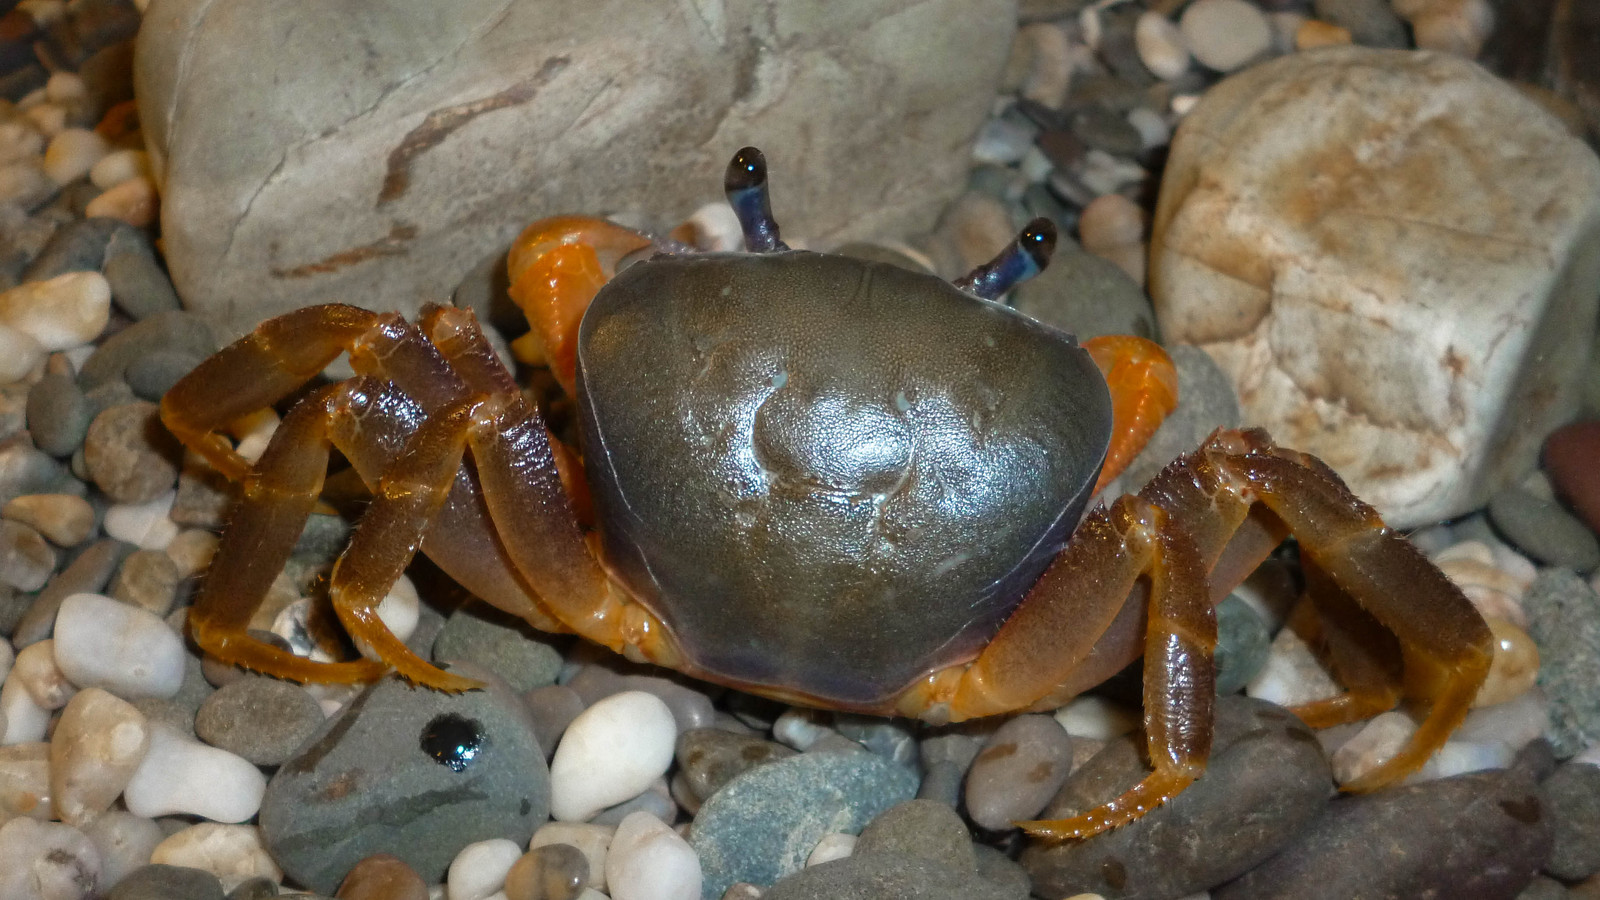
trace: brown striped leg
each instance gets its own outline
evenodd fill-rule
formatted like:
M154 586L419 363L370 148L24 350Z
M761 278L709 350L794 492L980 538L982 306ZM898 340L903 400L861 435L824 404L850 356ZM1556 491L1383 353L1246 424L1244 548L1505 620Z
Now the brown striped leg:
M1145 731L1153 772L1125 794L1070 819L1019 823L1033 835L1051 839L1083 838L1129 822L1176 796L1204 770L1210 747L1215 693L1212 660L1216 639L1216 622L1202 562L1191 538L1159 509L1138 498L1126 495L1108 509L1096 510L987 648L971 665L942 671L905 697L900 711L913 715L945 703L952 718L988 715L1024 708L1079 673L1073 671L1089 660L1139 579L1148 579L1148 620L1141 645L1103 658L1103 664L1119 663L1143 650Z
M251 467L218 431L239 417L274 404L304 384L378 322L378 315L357 307L335 304L302 309L264 322L255 331L202 362L168 391L162 401L161 414L167 429L231 480L243 481Z
M1327 657L1345 692L1334 697L1298 706L1292 710L1311 727L1318 729L1363 720L1395 708L1400 698L1403 679L1403 657L1398 639L1336 584L1313 560L1303 560L1307 595L1312 600L1311 623L1291 622L1291 626Z
M248 623L289 556L319 496L329 458L329 424L350 382L319 390L296 405L279 426L255 470L245 473L241 497L232 511L230 521L187 621L198 646L223 662L299 681L350 682L370 681L382 675L385 666L365 659L346 663L315 663L247 635Z

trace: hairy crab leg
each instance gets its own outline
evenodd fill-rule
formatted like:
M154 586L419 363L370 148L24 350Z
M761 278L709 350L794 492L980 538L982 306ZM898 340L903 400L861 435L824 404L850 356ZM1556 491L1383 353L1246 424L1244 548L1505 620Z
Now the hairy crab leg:
M1301 562L1311 605L1298 607L1288 626L1313 646L1322 649L1329 658L1338 680L1347 690L1338 696L1295 707L1294 712L1312 728L1323 728L1363 720L1396 707L1401 697L1404 674L1403 652L1399 640L1308 557Z
M1097 494L1126 468L1143 448L1162 422L1177 407L1178 385L1176 369L1167 353L1152 341L1129 335L1103 335L1084 341L1082 345L1105 376L1113 404L1113 423L1112 440L1093 494Z
M1129 656L1144 652L1144 697L1146 741L1154 771L1123 795L1069 819L1019 823L1035 836L1056 839L1087 837L1133 820L1174 797L1203 772L1210 748L1215 683L1212 660L1216 639L1216 620L1201 559L1190 537L1159 508L1137 497L1123 496L1109 508L1097 508L1080 527L1079 532L992 641L971 665L939 671L902 699L900 712L915 716L943 706L953 720L1024 709L1074 675L1122 607L1103 599L1127 597L1140 579L1148 579L1148 621L1141 645L1129 648ZM1106 676L1128 659L1112 657Z
M585 311L601 287L610 279L622 257L652 246L652 241L642 234L601 219L565 215L536 221L519 235L508 256L509 294L531 324L532 332L513 343L513 349L524 362L546 362L569 396L575 396L577 333Z

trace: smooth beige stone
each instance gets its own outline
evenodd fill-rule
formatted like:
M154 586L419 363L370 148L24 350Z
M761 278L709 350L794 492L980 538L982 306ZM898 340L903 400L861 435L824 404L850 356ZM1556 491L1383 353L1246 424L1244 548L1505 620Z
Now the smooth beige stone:
M284 875L263 846L259 827L252 825L203 822L173 833L155 847L151 855L151 863L179 866L207 871L219 878L225 891L231 891L247 880L263 877L282 882Z
M86 540L94 533L94 511L86 499L72 494L32 494L15 497L0 508L0 516L28 525L59 546L74 546Z
M101 689L88 687L67 703L50 743L51 792L57 814L62 821L76 825L86 824L108 809L125 788L149 748L150 734L145 716L132 705Z
M45 742L29 742L0 747L0 825L14 818L25 816L43 821L53 818L51 787L50 744Z

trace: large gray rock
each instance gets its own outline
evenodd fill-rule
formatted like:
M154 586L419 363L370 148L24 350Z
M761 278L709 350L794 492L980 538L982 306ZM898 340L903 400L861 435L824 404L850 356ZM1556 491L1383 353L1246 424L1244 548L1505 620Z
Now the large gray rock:
M964 185L970 141L987 113L1015 27L1015 0L876 0L847 4L790 3L773 0L698 0L688 3L461 0L447 4L355 0L330 19L322 5L304 0L156 0L148 9L139 39L136 78L142 121L162 187L162 232L173 280L189 307L218 316L231 334L293 307L336 300L413 312L422 301L445 299L469 269L505 246L532 219L559 213L645 212L667 226L721 194L722 171L737 148L754 143L768 154L784 233L818 244L922 230Z
M1153 223L1150 286L1164 339L1203 346L1235 381L1246 423L1266 427L1278 443L1317 454L1398 528L1465 513L1532 468L1544 435L1571 418L1578 401L1577 383L1594 334L1600 279L1600 161L1553 116L1473 63L1442 54L1346 47L1296 54L1247 70L1210 90L1177 131Z

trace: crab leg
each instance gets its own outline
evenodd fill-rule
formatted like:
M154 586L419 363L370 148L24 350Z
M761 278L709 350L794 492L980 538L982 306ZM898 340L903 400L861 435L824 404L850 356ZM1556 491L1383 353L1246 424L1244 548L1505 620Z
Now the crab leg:
M1363 720L1394 708L1400 699L1404 673L1403 651L1397 638L1332 580L1317 564L1308 558L1301 560L1311 607L1300 607L1288 625L1311 644L1325 649L1340 683L1347 687L1344 694L1294 708L1295 713L1312 728L1323 728Z
M1169 356L1158 344L1142 338L1126 335L1103 335L1084 341L1082 345L1105 376L1113 400L1113 418L1112 441L1093 493L1097 494L1126 468L1143 448L1164 419L1177 407L1178 389L1176 370Z

